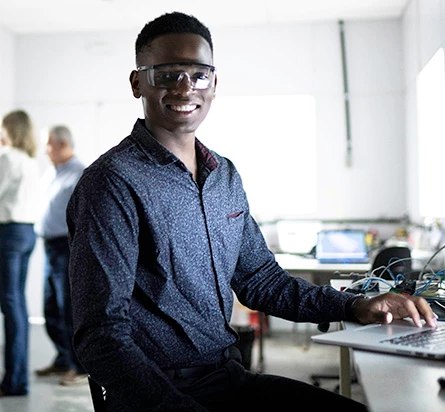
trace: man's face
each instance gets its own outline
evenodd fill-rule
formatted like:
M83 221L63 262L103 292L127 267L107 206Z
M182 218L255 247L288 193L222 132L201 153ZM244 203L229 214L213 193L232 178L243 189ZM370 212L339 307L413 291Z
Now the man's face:
M50 133L48 137L46 148L46 152L49 158L54 165L58 165L61 161L62 153L64 146L63 142L58 141L53 137L51 133Z
M207 89L197 89L193 87L193 82L187 73L179 76L180 81L174 82L174 86L168 88L150 85L148 78L148 70L132 71L130 78L134 96L137 98L142 97L146 124L150 131L156 136L166 132L176 135L193 134L205 118L210 108L215 92L216 78ZM193 63L207 65L212 65L213 61L210 47L206 40L199 35L191 34L168 34L155 39L151 44L150 50L142 54L137 61L138 66L164 65L170 63ZM193 75L192 70L184 66Z

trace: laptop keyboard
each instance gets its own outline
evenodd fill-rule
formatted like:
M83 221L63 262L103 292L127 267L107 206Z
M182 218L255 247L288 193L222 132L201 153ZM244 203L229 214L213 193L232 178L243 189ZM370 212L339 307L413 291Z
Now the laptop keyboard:
M420 347L428 349L433 349L445 346L445 326L440 326L440 327L419 332L415 332L409 335L388 339L381 341L383 343L389 343L399 345L411 346Z

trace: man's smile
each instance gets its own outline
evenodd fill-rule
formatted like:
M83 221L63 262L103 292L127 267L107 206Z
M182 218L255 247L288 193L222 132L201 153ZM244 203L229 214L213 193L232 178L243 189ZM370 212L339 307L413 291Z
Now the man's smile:
M167 108L173 111L180 112L191 112L198 108L198 105L193 104L189 104L187 105L167 105Z

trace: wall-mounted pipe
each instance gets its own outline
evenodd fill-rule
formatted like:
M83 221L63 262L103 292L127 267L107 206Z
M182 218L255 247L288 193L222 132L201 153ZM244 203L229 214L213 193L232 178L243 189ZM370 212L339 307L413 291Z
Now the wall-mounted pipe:
M344 23L341 19L339 22L340 34L341 45L342 63L343 74L344 96L345 107L346 127L346 167L352 167L352 143L350 125L349 95L348 82L347 70L346 55L345 38L344 31Z

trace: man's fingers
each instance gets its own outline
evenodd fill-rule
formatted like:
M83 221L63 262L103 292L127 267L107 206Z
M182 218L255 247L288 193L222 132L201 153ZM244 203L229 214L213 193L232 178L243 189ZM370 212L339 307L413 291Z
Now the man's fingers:
M437 327L437 317L426 300L422 298L416 297L414 297L417 308L419 312L425 320L427 324L431 327Z
M410 317L414 323L417 327L421 327L422 325L420 318L419 309L416 300L409 296L406 296L406 297L403 303L403 308L405 312L406 310L406 314L401 313L401 318L406 317Z
M432 327L437 327L437 321L432 310L427 301L423 298L418 296L402 295L394 296L396 295L392 292L387 293L374 298L381 303L375 307L376 311L372 314L376 322L381 323L391 323L393 319L411 318L414 324L418 327L422 327L422 317L429 326ZM386 299L390 297L392 299Z
M355 314L362 323L377 323L386 324L390 323L395 319L411 318L414 324L418 327L422 327L422 317L429 327L437 327L437 320L431 308L426 300L422 297L416 296L397 294L393 292L387 292L387 293L376 296L368 300L360 298L355 306Z

